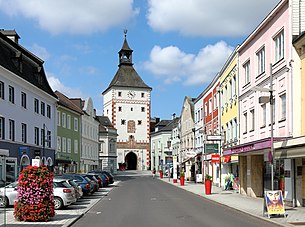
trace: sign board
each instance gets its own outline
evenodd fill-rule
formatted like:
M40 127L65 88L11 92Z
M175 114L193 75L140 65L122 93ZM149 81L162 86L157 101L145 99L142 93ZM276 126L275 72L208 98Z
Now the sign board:
M177 160L177 156L173 156L173 178L174 184L177 180L177 164L178 164Z
M264 212L266 211L269 218L270 216L271 215L282 215L286 216L284 204L283 199L282 191L280 190L276 190L274 191L265 191L265 195L264 199L265 201Z
M187 157L193 157L197 155L197 153L193 151L187 151L186 154Z
M206 154L211 153L217 153L219 152L218 145L219 144L205 144L205 152Z
M220 161L220 155L218 154L212 154L211 159L213 164L214 163L219 163Z
M40 159L32 159L32 166L36 166L39 167L40 165Z
M206 135L206 139L212 141L218 141L222 140L222 135Z

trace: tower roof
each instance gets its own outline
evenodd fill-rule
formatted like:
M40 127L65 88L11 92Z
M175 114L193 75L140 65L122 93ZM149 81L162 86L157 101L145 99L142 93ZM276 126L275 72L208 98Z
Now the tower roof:
M125 36L124 41L121 49L119 52L119 57L120 61L119 68L116 73L114 77L107 88L102 94L104 94L110 89L113 87L122 87L139 88L152 89L152 88L145 84L145 83L138 74L134 68L132 62L132 54L133 50L129 47L126 37L127 30L126 33L124 30Z

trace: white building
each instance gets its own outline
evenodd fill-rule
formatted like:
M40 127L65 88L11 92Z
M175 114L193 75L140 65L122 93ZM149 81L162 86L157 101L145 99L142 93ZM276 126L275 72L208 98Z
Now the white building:
M18 42L19 36L15 31L1 30L0 33L0 127L0 152L8 154L5 163L3 158L0 157L0 180L14 181L22 168L31 164L33 159L37 157L42 159L44 163L51 167L55 162L55 150L56 126L55 122L57 97L49 86L43 67L43 61L20 45Z
M124 44L119 52L119 68L110 84L103 93L104 103L104 116L108 116L113 125L117 130L118 136L117 140L118 158L118 168L136 169L140 170L147 169L150 163L150 144L149 144L151 104L151 92L152 88L145 84L133 67L132 58L132 54L133 50L128 45L125 34Z
M109 172L114 173L117 171L117 131L113 126L111 122L108 117L104 116L97 116L97 120L98 119L100 124L99 125L99 170L104 170Z

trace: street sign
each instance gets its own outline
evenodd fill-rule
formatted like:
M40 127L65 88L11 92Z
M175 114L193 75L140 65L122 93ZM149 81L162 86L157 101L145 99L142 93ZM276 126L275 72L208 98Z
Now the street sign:
M259 103L269 103L270 101L270 97L268 96L262 96L260 97L259 98Z
M214 141L218 141L222 140L222 135L208 135L206 136L207 140Z
M219 152L218 148L218 144L205 144L205 154L213 153L217 153Z
M197 153L193 151L187 151L186 154L187 157L193 157L197 155Z
M218 154L212 154L211 159L212 159L212 163L219 163L220 161L220 155Z

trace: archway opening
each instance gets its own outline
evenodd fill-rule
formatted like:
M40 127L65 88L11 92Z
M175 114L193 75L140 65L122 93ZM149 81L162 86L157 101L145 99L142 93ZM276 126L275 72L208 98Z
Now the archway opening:
M126 155L125 159L126 167L126 169L131 170L136 170L137 168L137 156L134 152L130 152Z

